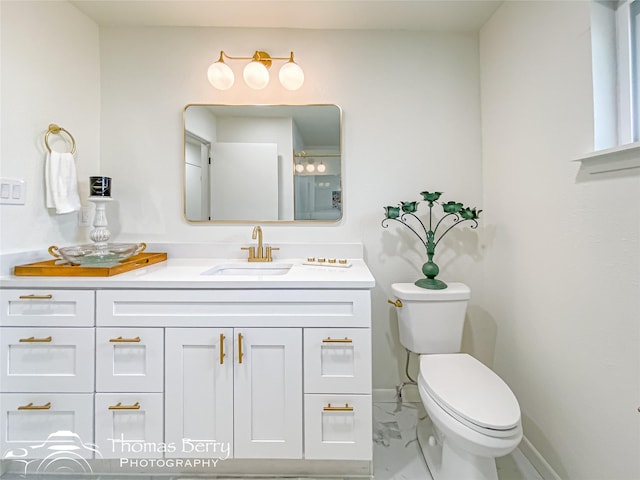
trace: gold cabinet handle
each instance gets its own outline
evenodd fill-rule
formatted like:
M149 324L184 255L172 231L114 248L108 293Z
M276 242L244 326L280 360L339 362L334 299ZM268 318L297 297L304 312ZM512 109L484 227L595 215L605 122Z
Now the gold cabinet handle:
M139 402L137 402L132 405L124 405L123 406L121 402L119 402L115 405L109 406L108 409L111 410L139 410L140 406Z
M323 411L332 411L336 412L341 411L354 411L354 408L348 405L350 404L346 403L344 407L332 407L330 403L325 407L323 407Z
M401 308L403 305L401 301L401 300L398 299L394 301L390 300L388 300L388 303L394 305L396 307Z
M123 338L122 336L118 336L120 337L110 339L109 342L118 343L137 343L141 341L140 337L138 336L137 336L133 338Z
M220 365L223 365L224 363L224 359L225 355L224 350L224 345L225 335L221 333L220 336L219 341L220 339L220 348L219 346L220 354L220 360L219 358Z
M51 402L47 402L46 404L42 405L35 405L31 402L26 405L19 406L17 410L49 410L51 407Z
M38 299L36 300L48 299L52 299L53 295L52 294L40 295L32 294L28 294L30 295L21 295L20 294L19 299L26 300L31 300Z
M52 337L50 336L42 338L37 338L32 336L32 337L18 339L20 343L34 343L38 342L43 343L47 343L52 341Z
M346 337L343 339L332 339L331 337L327 337L327 338L322 340L323 343L353 343L353 340Z
M243 356L244 356L243 352L242 343L243 335L240 333L238 333L238 360L239 364L242 364L243 360Z

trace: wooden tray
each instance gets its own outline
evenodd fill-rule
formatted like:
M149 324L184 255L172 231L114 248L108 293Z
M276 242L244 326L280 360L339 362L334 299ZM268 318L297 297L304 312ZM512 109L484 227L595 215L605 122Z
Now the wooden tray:
M133 256L126 260L112 267L91 267L76 265L62 264L57 264L61 260L50 260L16 266L14 268L14 275L19 276L76 276L99 277L106 277L115 275L144 267L167 260L167 253L162 252L160 253L144 252Z

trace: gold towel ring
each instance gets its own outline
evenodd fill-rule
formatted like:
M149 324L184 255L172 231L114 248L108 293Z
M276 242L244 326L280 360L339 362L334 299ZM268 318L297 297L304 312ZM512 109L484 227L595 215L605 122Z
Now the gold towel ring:
M60 132L64 132L71 140L72 144L71 153L74 154L76 150L76 143L74 137L65 129L55 124L50 124L44 138L47 149L51 154L52 150L48 142L48 138L50 134L60 134Z

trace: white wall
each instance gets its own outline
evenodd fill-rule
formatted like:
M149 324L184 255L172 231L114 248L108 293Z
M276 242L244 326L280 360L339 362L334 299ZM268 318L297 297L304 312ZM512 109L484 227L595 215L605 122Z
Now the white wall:
M494 367L519 397L526 436L563 479L588 480L627 480L640 478L639 439L640 339L640 179L637 172L604 175L584 180L577 163L569 161L593 148L593 115L589 13L589 2L505 2L482 30L480 38L481 65L485 226L493 230L484 261L485 295L484 306L497 333Z
M78 229L77 214L56 215L45 208L44 191L44 173L45 155L44 136L50 123L55 123L70 131L77 143L76 159L81 198L88 196L88 176L100 174L99 139L100 96L99 27L67 2L4 2L1 6L1 43L2 77L0 94L1 112L1 124L0 176L26 180L26 205L0 205L0 250L4 253L41 248L53 245L63 246L87 241L86 228ZM56 136L50 136L50 143L61 151L68 146L57 143Z
M99 28L66 2L1 2L1 174L28 180L27 204L23 207L1 206L0 253L86 241L86 229L77 228L75 217L50 215L44 207L42 139L47 125L55 121L71 131L78 141L78 168L81 181L96 173L113 176L114 208L109 218L116 241L250 241L250 225L189 225L182 217L182 108L189 103L337 103L344 112L344 218L339 224L317 226L265 225L265 239L270 243L305 241L363 241L368 263L378 283L373 296L374 385L390 389L400 380L405 356L398 345L394 311L386 304L392 282L417 279L424 254L407 232L393 226L381 229L382 206L418 198L421 190L443 190L446 196L484 209L479 232L454 231L436 255L445 280L462 280L472 287L473 295L464 347L495 368L514 390L522 405L525 434L563 479L640 479L638 405L640 369L638 320L640 189L638 175L606 175L587 181L579 180L579 165L569 160L593 147L588 2L506 2L481 31L479 57L477 36L468 34L184 28ZM299 92L286 92L275 85L257 93L239 84L228 92L215 91L206 81L206 70L221 49L240 56L261 48L276 56L294 50L307 78ZM482 145L480 126L480 83L482 87Z
M481 207L481 182L478 41L474 34L187 28L101 28L102 108L102 173L113 177L113 194L120 206L117 216L109 219L118 241L250 242L251 225L189 225L182 217L182 109L188 103L238 104L286 104L335 103L343 108L344 219L336 225L264 225L265 241L272 244L301 241L329 242L344 241L364 242L367 261L378 283L373 295L374 349L374 386L394 388L404 368L404 354L398 344L394 311L387 303L392 282L417 280L425 256L407 232L393 226L382 229L383 206L419 198L422 190L442 190L446 197ZM301 90L288 93L275 82L262 91L252 91L241 82L241 63L233 63L238 81L232 89L222 92L212 88L205 73L222 48L233 56L250 55L257 48L276 56L293 50L307 78ZM481 298L481 249L477 235L462 230L451 234L447 244L439 247L438 257L444 277L470 283L476 299Z

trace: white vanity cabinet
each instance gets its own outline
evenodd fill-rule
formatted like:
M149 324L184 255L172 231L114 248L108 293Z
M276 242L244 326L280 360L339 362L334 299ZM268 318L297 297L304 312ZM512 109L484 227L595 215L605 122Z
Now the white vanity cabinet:
M304 332L305 450L305 459L342 459L365 460L372 458L371 333L369 328L306 328Z
M202 457L204 452L216 457L224 454L222 448L233 458L302 458L302 328L168 328L166 334L166 442L179 447L169 456L180 457Z
M95 441L102 458L162 458L164 453L163 446L164 437L163 430L163 418L164 414L162 393L95 393Z
M233 363L234 359L233 340L233 328L166 328L165 358L166 381L165 400L165 441L175 447L172 452L167 452L167 457L202 458L204 453L199 451L204 448L211 449L218 447L224 443L233 449ZM192 441L207 440L197 445ZM212 445L208 442L217 442Z
M234 432L235 458L303 458L303 427L302 328L240 328L234 330L234 340L237 344L234 365Z
M162 449L164 438L163 428L164 418L164 328L115 327L117 328L96 328L95 441L103 458L162 458L164 453Z
M97 329L131 326L165 328L165 442L177 448L164 454L168 457L200 457L207 451L216 458L223 442L231 457L238 459L262 458L279 459L343 459L372 460L371 393L370 294L368 290L102 290L97 292Z
M94 292L78 290L23 290L3 289L0 294L0 452L5 453L17 449L33 458L43 458L52 455L51 444L65 435L66 441L79 445L78 454L84 458L92 458L94 450L84 445L93 442L93 409L95 341L94 316Z
M308 476L349 474L365 476L371 473L372 449L371 386L371 275L360 259L349 268L335 269L295 265L287 275L249 280L202 277L200 261L187 258L174 264L103 279L45 278L0 278L0 456L15 451L34 459L47 457L50 443L62 439L78 446L79 457L103 461L90 463L94 473L113 473L122 459L158 459L173 472L157 466L153 473L213 473L204 466L181 467L183 461L201 459L229 460L217 464L215 475L241 475ZM196 276L184 281L184 271L194 271Z

